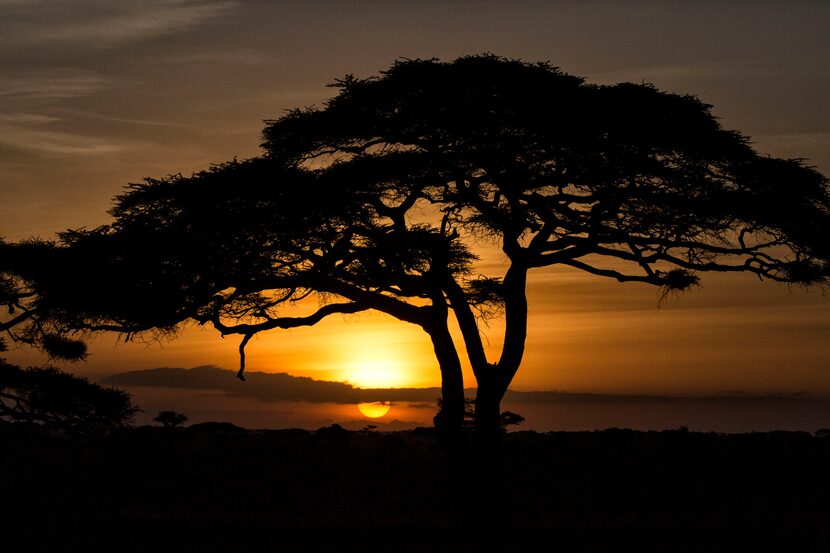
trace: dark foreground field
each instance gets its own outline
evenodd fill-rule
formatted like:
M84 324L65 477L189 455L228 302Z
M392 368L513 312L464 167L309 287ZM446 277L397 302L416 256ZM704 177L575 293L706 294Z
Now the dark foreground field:
M830 551L830 439L799 433L723 435L670 431L660 433L617 430L573 433L512 433L505 436L501 468L483 472L470 458L454 461L441 454L429 429L389 434L291 430L246 432L236 427L206 424L178 430L143 427L96 438L74 438L0 426L1 548L5 551L333 551L689 551Z

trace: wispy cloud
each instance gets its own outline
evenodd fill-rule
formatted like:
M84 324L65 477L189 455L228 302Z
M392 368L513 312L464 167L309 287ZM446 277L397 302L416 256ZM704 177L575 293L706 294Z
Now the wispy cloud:
M766 146L770 145L782 150L805 151L810 151L820 148L826 149L828 144L830 144L830 131L825 131L822 130L813 132L798 132L767 134L761 134L753 136L754 143L760 143Z
M226 13L236 2L224 0L197 2L181 0L153 0L142 2L89 2L84 4L43 2L0 2L0 8L7 8L4 42L21 47L46 46L53 44L76 44L88 47L108 47L132 41L151 39L155 37L187 30Z
M125 117L114 117L89 111L61 108L52 110L55 112L70 117L81 119L86 119L130 125L170 128L179 128L186 127L186 124L163 120L137 119Z
M804 159L808 165L813 165L826 174L830 168L830 132L823 130L812 132L798 132L756 135L752 137L754 145L758 151L779 157Z
M4 114L0 113L0 124L14 125L45 124L60 121L60 118L45 115L25 113Z
M120 146L97 137L86 136L49 129L48 125L62 121L58 118L39 114L21 113L0 114L0 145L52 155L93 155L110 154L123 148Z
M589 76L589 81L605 84L615 84L619 82L651 82L674 81L680 79L694 79L709 78L724 75L735 69L735 63L726 61L720 62L710 61L708 62L697 62L627 67L593 74Z
M218 50L211 51L182 54L169 57L163 62L174 65L192 65L201 64L212 65L223 64L241 66L239 65L249 66L260 65L268 63L274 63L272 59L260 52L252 50L238 50L234 51Z
M108 83L106 79L91 73L68 68L46 68L38 71L0 76L0 98L8 100L52 100L87 96L106 87Z

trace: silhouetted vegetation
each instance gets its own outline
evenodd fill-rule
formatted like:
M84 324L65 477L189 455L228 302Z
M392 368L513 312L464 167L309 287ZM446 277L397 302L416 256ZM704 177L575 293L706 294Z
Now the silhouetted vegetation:
M118 551L176 550L195 551L347 551L383 548L398 551L456 551L471 547L512 551L650 551L654 552L825 551L830 543L830 501L825 490L830 489L830 440L790 432L722 435L686 431L638 432L618 428L597 432L552 433L512 432L502 436L505 466L490 478L503 480L498 505L481 500L479 473L454 465L437 446L433 428L395 433L348 431L331 427L312 432L301 430L248 431L218 423L189 427L173 433L158 427L129 428L103 437L64 438L61 434L23 430L18 425L0 425L0 482L5 551L85 551L109 548L116 542Z
M128 425L137 408L132 405L128 393L117 389L102 387L83 378L49 367L21 369L0 359L0 422L11 423L25 423L31 425L42 425L47 428L77 432L111 429Z
M524 417L516 413L509 411L504 411L500 413L500 423L502 431L507 431L508 427L513 426L517 426L526 420ZM475 399L469 398L465 398L465 406L463 427L469 430L475 429ZM442 399L438 398L438 407L440 411L442 404Z
M503 411L500 415L501 426L503 430L507 430L511 426L517 426L521 424L525 421L525 418L519 414L509 411Z
M695 287L704 272L748 272L773 281L809 285L826 283L830 273L830 196L826 178L802 161L760 156L741 133L721 128L709 105L692 96L667 93L646 84L591 85L550 65L479 55L444 63L434 60L400 60L381 75L361 80L350 75L334 83L338 93L321 108L298 109L267 123L261 157L223 163L189 177L176 175L135 184L116 199L112 225L63 233L58 243L33 242L4 246L0 269L15 290L27 292L6 302L19 308L17 332L23 340L50 350L48 337L89 331L170 334L189 320L240 336L240 378L244 377L244 346L257 332L315 324L327 316L375 309L422 328L430 337L441 370L443 406L435 421L441 432L459 433L464 421L464 397L460 355L465 353L477 381L476 428L485 441L497 441L501 432L500 404L522 361L527 331L527 280L530 270L557 265L624 282L656 285L660 298ZM472 243L497 243L506 258L505 272L493 275L476 266ZM488 317L504 317L506 330L497 357L487 357L483 335ZM317 298L318 310L300 317L281 308L303 298ZM461 331L464 346L456 344L448 331L451 313ZM59 353L80 354L67 344L59 345Z
M34 346L49 354L50 358L71 361L85 360L87 353L87 347L84 341L69 336L64 329L57 331L55 322L43 324L37 319L36 299L39 293L33 289L31 279L23 276L25 274L31 275L54 269L50 253L55 251L55 245L43 241L29 240L14 244L8 244L0 237L0 305L5 307L7 316L4 320L0 319L0 330L15 342ZM8 348L4 336L0 336L0 353Z
M183 425L189 419L186 415L173 411L162 411L152 420L168 428L175 428Z

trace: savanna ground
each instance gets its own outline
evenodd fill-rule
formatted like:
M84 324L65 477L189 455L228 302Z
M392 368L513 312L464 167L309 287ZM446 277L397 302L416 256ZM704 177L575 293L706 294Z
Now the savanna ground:
M361 551L702 551L830 551L830 439L803 433L711 434L682 431L638 432L625 430L555 433L514 432L505 435L500 468L480 469L471 459L449 460L438 447L431 428L395 433L347 432L341 429L248 431L219 422L180 429L141 427L96 437L74 437L8 425L0 426L3 551ZM488 487L481 484L489 480L502 483Z

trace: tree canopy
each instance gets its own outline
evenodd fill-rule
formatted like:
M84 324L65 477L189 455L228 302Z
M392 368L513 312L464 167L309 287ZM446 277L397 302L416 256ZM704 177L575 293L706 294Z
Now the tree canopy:
M349 75L333 84L337 94L320 108L297 109L265 125L261 157L221 164L189 177L176 175L132 185L115 202L113 223L101 228L63 233L58 244L13 245L40 251L38 263L16 263L14 275L36 293L24 306L29 325L52 337L74 331L170 332L186 321L212 325L224 334L240 334L243 370L245 343L258 331L314 324L328 315L374 309L421 327L430 335L442 373L444 399L441 416L459 428L465 411L459 354L466 353L478 383L477 420L482 428L498 429L499 403L522 362L527 331L527 273L533 269L560 264L619 281L653 284L667 294L694 286L705 272L749 272L769 280L810 285L825 283L830 275L830 195L827 178L801 161L760 156L742 134L721 128L709 105L692 96L664 92L645 84L593 85L549 65L480 54L445 63L437 60L400 60L379 75L362 80ZM497 243L508 260L504 274L482 274L472 244L482 239ZM495 314L505 317L503 348L496 359L487 358L483 344L481 318ZM301 317L289 317L283 307L315 295L319 308ZM447 330L450 313L457 319L465 344L458 348Z
M85 378L72 375L52 367L22 369L0 359L0 422L37 424L49 428L75 432L104 430L128 425L131 419L138 409L132 405L129 395L125 392L114 388L106 388L90 382Z

